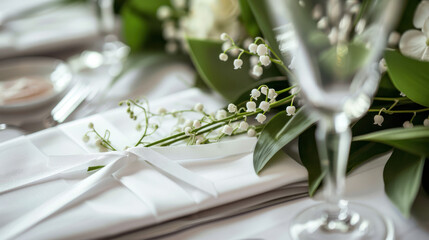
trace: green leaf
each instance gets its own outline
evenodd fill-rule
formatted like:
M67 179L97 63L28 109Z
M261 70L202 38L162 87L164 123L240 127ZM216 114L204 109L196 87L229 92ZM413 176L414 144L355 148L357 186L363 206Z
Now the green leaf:
M189 45L191 58L201 77L211 88L218 92L228 100L233 101L237 99L244 89L254 85L256 81L249 75L250 69L249 58L246 54L242 56L243 64L242 68L234 71L233 61L233 57L229 57L229 60L225 62L219 60L218 56L222 52L221 47L221 43L217 41L205 40L188 38L187 40ZM264 77L277 76L280 74L276 68L271 67L265 71Z
M126 43L130 46L132 52L136 52L142 50L145 45L149 44L149 40L154 46L164 45L164 41L161 35L161 22L156 17L156 13L158 8L163 5L171 5L168 0L147 1L135 0L130 0L125 2L120 11L120 14L122 18L122 33Z
M409 129L401 128L397 128L379 131L359 136L353 138L353 141L371 141L378 142L389 145L407 152L423 156L429 156L429 127L414 127Z
M403 6L404 12L403 10L402 16L398 25L397 30L400 33L402 33L410 29L411 29L415 28L413 24L413 20L416 8L421 1L422 0L403 0L404 4Z
M260 30L262 31L264 38L269 42L270 46L279 57L280 55L280 50L279 50L275 34L272 28L270 10L269 12L266 5L266 1L256 0L249 0L247 1L252 11ZM284 63L287 64L289 63Z
M287 116L285 110L279 113L271 119L269 123L266 125L261 134L256 145L253 157L253 163L256 173L259 173L275 154L283 147L298 136L316 122L315 118L308 115L305 111L304 106L292 117Z
M255 37L260 36L260 31L249 5L247 0L239 0L240 9L241 15L241 20L247 32L251 37Z
M299 149L299 153L301 161L307 170L308 174L308 181L309 187L308 191L310 196L313 196L317 189L321 183L324 177L320 164L319 157L316 145L315 135L315 131L316 127L313 126L302 133L299 137L299 141L298 145Z
M397 89L405 94L409 98L415 102L421 105L429 107L429 62L424 62L412 59L404 56L397 51L392 51L388 50L385 55L386 62L388 66L388 72L391 79L393 83Z
M395 149L388 161L384 169L383 175L386 193L391 200L398 208L404 216L408 217L413 203L420 187L425 157L415 155L396 149Z

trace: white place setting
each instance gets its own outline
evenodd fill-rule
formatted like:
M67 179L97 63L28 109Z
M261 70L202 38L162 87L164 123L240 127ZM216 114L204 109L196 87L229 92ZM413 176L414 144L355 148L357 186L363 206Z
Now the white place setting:
M0 3L0 74L0 239L327 239L429 239L428 181L429 111L429 57L421 41L426 41L429 23L429 1L347 0L242 0L165 0L38 0L30 3L21 0Z

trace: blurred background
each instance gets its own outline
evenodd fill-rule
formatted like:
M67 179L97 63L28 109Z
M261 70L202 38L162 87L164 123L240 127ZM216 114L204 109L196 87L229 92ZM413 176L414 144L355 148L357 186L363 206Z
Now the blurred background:
M157 10L161 6L175 4L185 5L187 1L86 0L20 0L8 1L2 0L0 7L0 142L17 136L47 128L63 122L83 117L115 107L120 100L143 96L154 99L194 86L196 77L189 58L179 50L179 45L168 44L163 35L163 25L162 11Z

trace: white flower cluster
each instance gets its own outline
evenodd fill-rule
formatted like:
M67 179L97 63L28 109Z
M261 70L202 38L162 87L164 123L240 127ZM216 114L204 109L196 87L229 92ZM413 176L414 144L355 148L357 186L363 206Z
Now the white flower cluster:
M157 11L157 18L163 22L163 37L167 40L166 51L170 53L178 52L180 44L183 51L187 51L188 47L185 38L187 36L204 39L215 39L223 32L228 32L232 34L238 34L241 26L238 17L240 14L240 9L238 1L232 0L171 0L172 6L160 6Z
M266 67L270 65L272 61L270 55L270 51L268 46L263 39L258 37L253 42L251 39L247 39L243 45L246 45L248 50L238 47L230 36L225 33L220 34L220 39L224 42L222 46L223 52L219 54L219 60L224 61L228 60L228 52L231 56L238 57L233 61L234 69L241 69L244 63L241 58L242 54L246 53L251 55L250 60L250 65L252 68L251 74L258 79L263 73L263 66ZM259 44L258 42L263 42Z
M429 1L425 0L420 2L415 12L413 20L413 24L416 29L409 30L404 33L400 39L399 48L402 54L409 57L424 61L429 61Z

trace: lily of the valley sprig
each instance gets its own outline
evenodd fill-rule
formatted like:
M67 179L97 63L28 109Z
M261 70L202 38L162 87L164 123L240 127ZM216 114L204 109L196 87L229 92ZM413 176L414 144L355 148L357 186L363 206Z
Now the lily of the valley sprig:
M120 103L121 106L126 105L126 112L131 120L136 121L136 131L141 132L141 136L133 146L143 146L147 147L156 146L167 146L181 142L191 145L209 144L220 141L224 137L243 134L253 137L259 134L267 122L267 113L272 109L293 102L297 91L293 91L290 95L279 100L276 99L278 95L296 88L291 87L277 91L265 85L261 85L258 89L253 89L250 93L250 98L245 107L239 107L232 103L228 104L227 108L218 110L214 113L210 113L206 111L204 105L200 103L196 103L193 108L182 110L168 110L165 108L159 108L156 113L151 111L148 101L144 100L127 100ZM100 151L114 151L118 150L114 145L110 139L111 135L109 130L105 130L103 135L92 122L88 125L89 131L83 136L83 142L89 142L92 138ZM176 124L170 135L155 141L150 142L146 139L155 133L161 127L162 123L166 118L170 118L176 119ZM201 117L187 118L188 113L198 114ZM289 115L295 114L295 106L292 111L289 105L288 110ZM264 99L260 101L258 107L256 101L259 97Z

